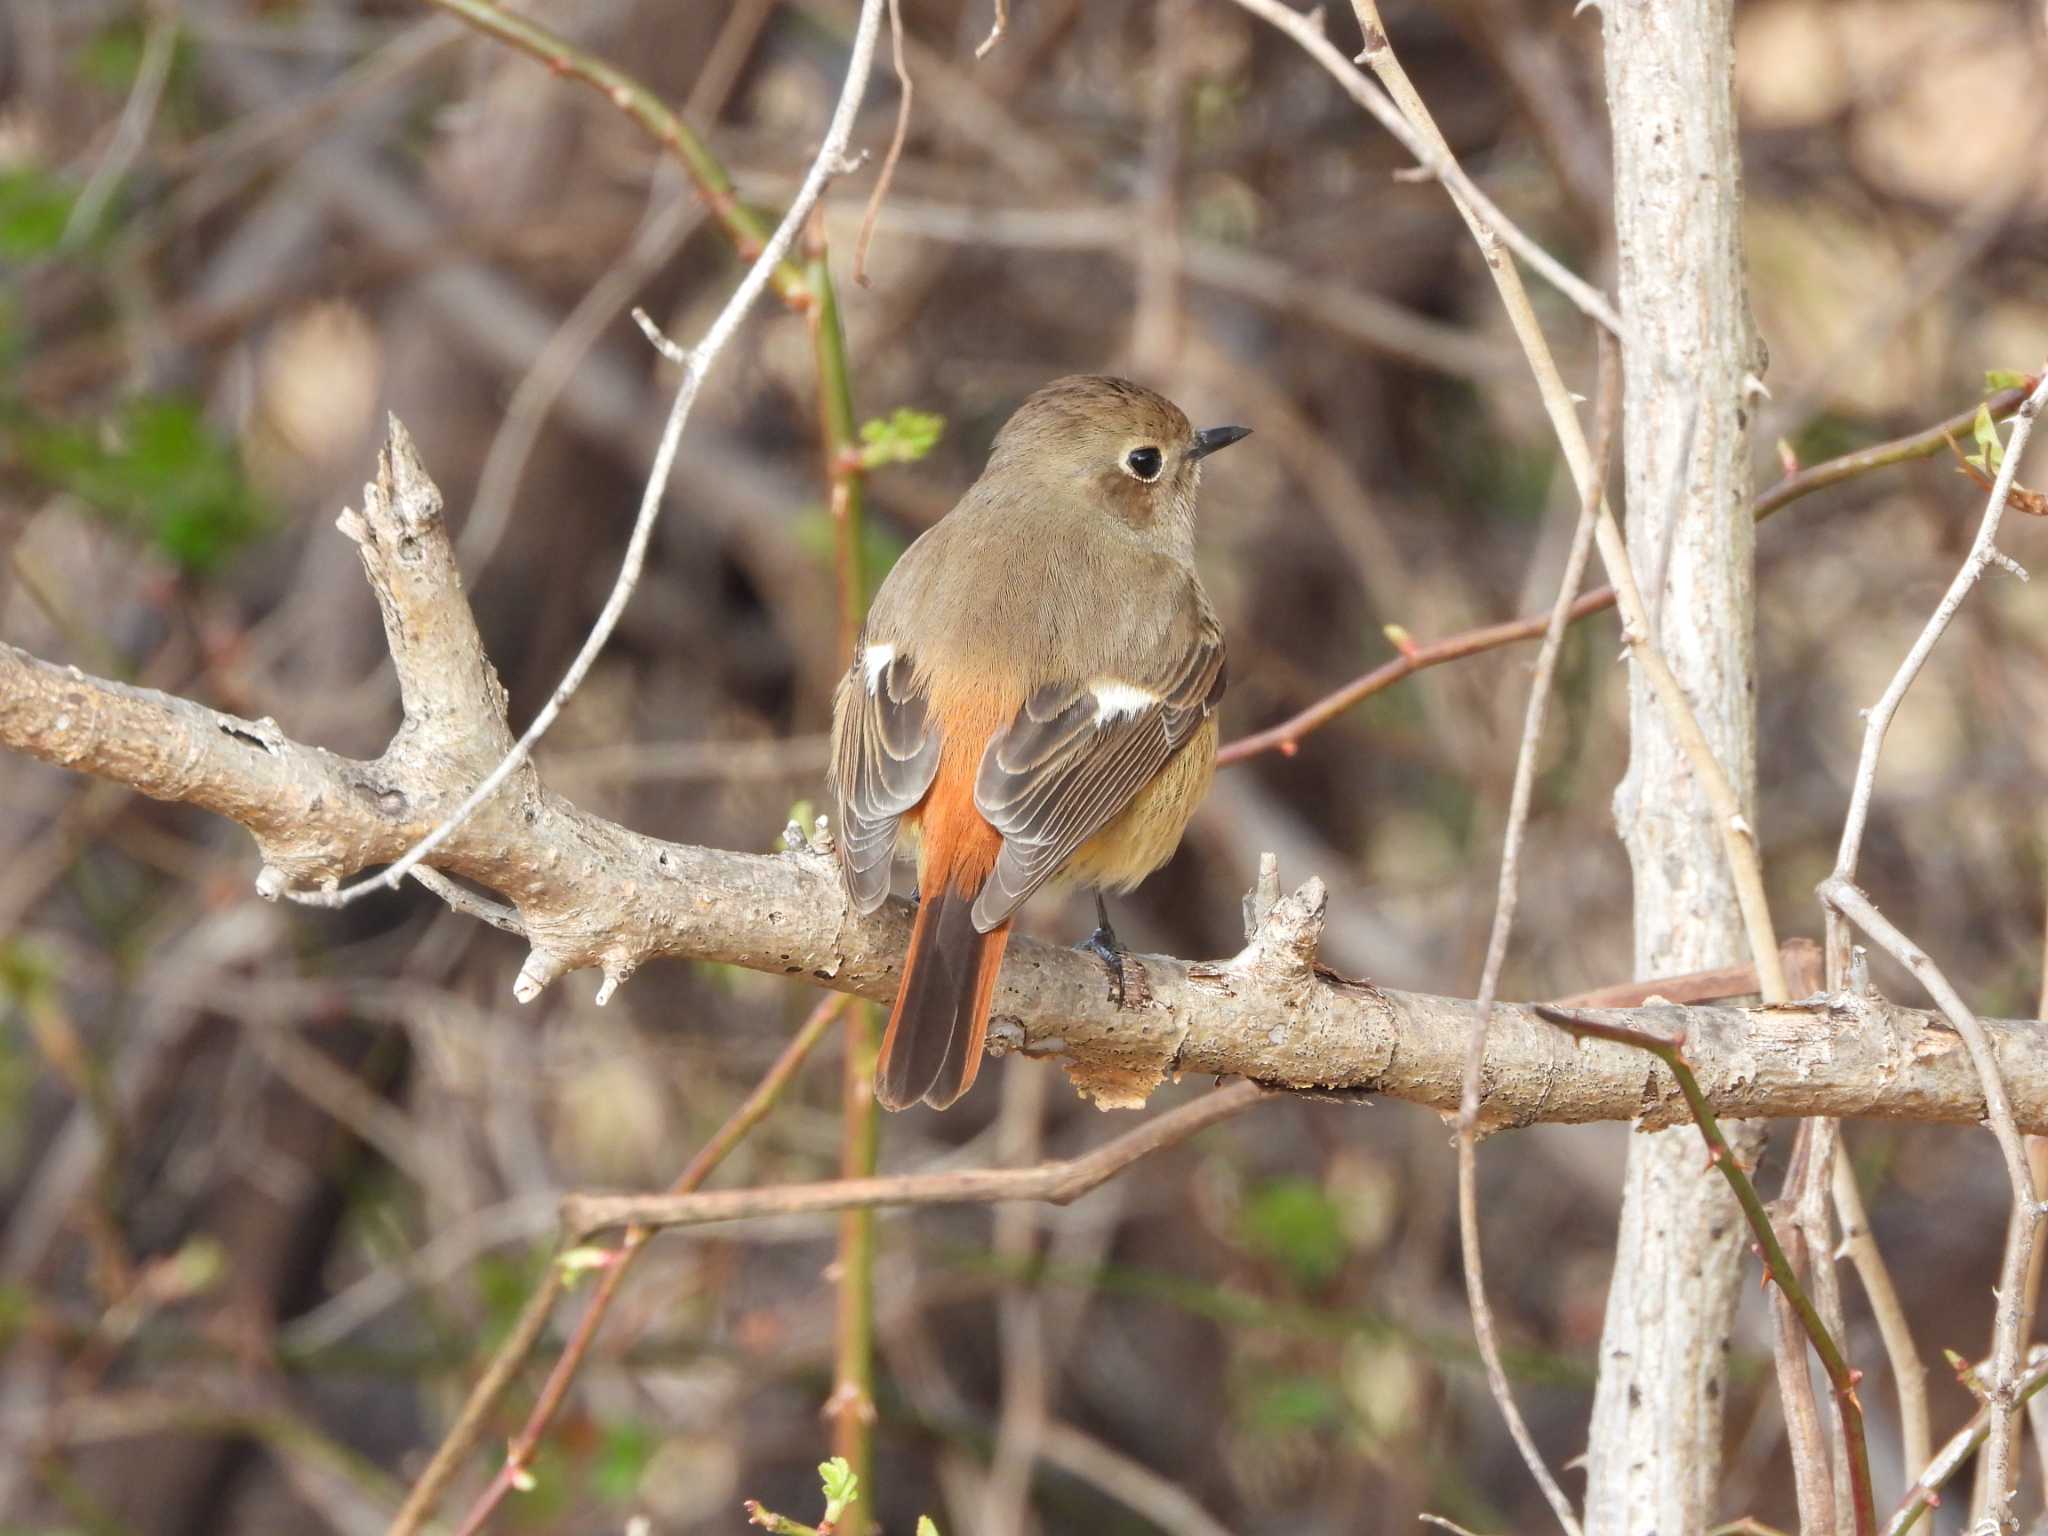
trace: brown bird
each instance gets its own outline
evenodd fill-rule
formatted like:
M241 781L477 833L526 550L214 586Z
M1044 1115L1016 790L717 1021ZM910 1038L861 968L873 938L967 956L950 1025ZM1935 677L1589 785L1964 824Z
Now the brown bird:
M1221 629L1194 565L1194 514L1202 458L1248 435L1242 426L1192 430L1185 414L1158 394L1120 379L1079 375L1054 381L1028 399L996 435L986 469L954 509L910 546L878 590L835 700L832 770L840 864L853 909L867 915L886 901L897 844L916 848L920 902L878 1065L876 1096L892 1111L922 1100L943 1109L967 1091L977 1075L994 988L1014 914L1029 896L1055 877L1096 888L1099 929L1087 945L1104 958L1121 998L1121 961L1099 891L1130 889L1170 857L1212 777L1226 664Z

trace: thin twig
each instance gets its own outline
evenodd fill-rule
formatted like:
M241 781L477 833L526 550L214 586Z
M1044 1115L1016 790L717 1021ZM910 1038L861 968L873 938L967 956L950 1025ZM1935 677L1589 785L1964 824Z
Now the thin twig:
M475 893L459 885L435 869L421 864L411 871L412 878L443 901L452 911L475 918L501 930L522 937L527 937L526 927L514 908Z
M1378 117L1383 109L1402 123L1401 141L1426 144L1432 166L1446 166L1440 179L1480 248L1535 379L1546 412L1582 495L1594 477L1591 452L1567 387L1514 264L1500 257L1504 230L1488 219L1488 206L1456 168L1447 143L1392 52L1372 0L1353 0L1368 44L1364 55L1395 95L1399 110L1340 57L1312 22L1272 0L1238 0L1295 37ZM1754 837L1728 776L1701 731L1687 699L1656 646L1619 524L1602 496L1596 538L1623 617L1623 637L1652 683L1668 721L1715 813L1765 1000L1782 1002L1787 996ZM1373 100L1351 88L1353 82L1367 90Z
M1990 1425L1983 1474L1993 1490L1992 1516L2002 1530L2009 1522L2015 1404L2011 1393L2019 1370L2026 1311L2026 1281L2041 1215L2034 1179L1995 1056L1980 1023L1932 960L1881 915L1855 882L1881 751L1899 706L1954 617L1987 568L2002 559L1995 541L2028 441L2048 395L2048 367L2018 409L1980 524L1967 556L1868 716L1834 870L1819 890L1827 923L1826 948L1830 984L1840 988L1848 969L1851 921L1916 974L1963 1038L1983 1086L1987 1119L2000 1147L2013 1195L1995 1313Z
M1825 1536L1835 1530L1835 1491L1825 1435L1812 1387L1807 1344L1798 1315L1781 1287L1773 1302L1773 1360L1793 1469L1800 1531ZM1803 1272L1806 1244L1796 1222L1791 1229L1788 1254Z
M1618 338L1624 331L1618 315L1605 295L1564 267L1508 218L1467 176L1440 139L1430 133L1421 119L1413 121L1327 39L1319 11L1301 13L1276 0L1236 0L1240 6L1290 36L1335 79L1340 86L1414 156L1422 170L1441 183L1500 241L1587 315ZM1384 32L1367 22L1364 61L1386 46Z
M386 1536L413 1536L422 1529L463 1461L481 1440L487 1421L537 1345L565 1285L565 1277L555 1255L550 1260L536 1288L484 1374L470 1392L458 1416L389 1525Z
M2006 421L2025 401L2035 381L2025 385L1999 390L1980 403L1925 429L1861 449L1791 472L1757 495L1752 503L1752 514L1759 522L1778 509L1820 489L1840 484L1872 471L1937 455L1956 434L1968 434L1980 410L1988 412L1994 421Z
M1986 1118L2002 1152L2013 1197L1998 1287L1988 1399L1993 1410L1982 1475L1991 1481L2000 1506L2009 1506L2014 1424L2023 1340L2020 1333L2025 1278L2041 1214L2032 1174L1994 1050L1982 1024L1931 958L1885 918L1854 883L1833 875L1820 886L1819 896L1829 910L1849 920L1915 975L1962 1038L1983 1086ZM2009 1508L1993 1510L2000 1530L2009 1524Z
M1589 560L1620 404L1621 387L1618 352L1611 338L1601 332L1594 457L1596 476L1584 491L1569 553L1532 678L1514 776L1499 872L1496 905L1477 995L1477 1011L1467 1046L1458 1127L1457 1166L1460 1237L1468 1302L1489 1388L1524 1461L1564 1529L1577 1536L1580 1528L1569 1500L1547 1466L1517 1406L1501 1358L1485 1284L1476 1190L1476 1144L1485 1044L1519 897L1519 859L1530 810L1549 696L1570 608Z
M1959 608L1994 557L1998 529L2015 480L2017 469L2044 401L2048 401L2048 369L2016 411L2009 439L1973 545L1946 592L1899 666L1881 698L1866 716L1866 726L1832 880L1854 882L1874 788L1879 755L1898 707ZM1839 986L1846 959L1847 934L1837 918L1829 919L1828 952L1830 985Z
M1832 1455L1813 1392L1808 1354L1797 1318L1782 1287L1772 1302L1775 1321L1773 1358L1784 1409L1801 1531L1827 1533L1837 1530L1838 1490L1847 1490L1846 1432L1835 1436L1837 1457ZM1815 1310L1831 1337L1847 1340L1825 1203L1828 1176L1839 1140L1837 1121L1820 1117L1800 1123L1776 1212L1787 1229L1786 1248L1795 1271L1812 1296Z
M568 1279L558 1249L514 1329L500 1349L387 1532L387 1536L414 1536L429 1518L456 1469L481 1438L485 1422L509 1383L530 1357ZM604 1277L501 1468L465 1518L463 1530L475 1531L526 1470L553 1415L647 1234L629 1228L604 1270ZM671 1188L677 1194L695 1189L772 1108L791 1079L849 1000L841 995L823 998L746 1099L695 1156Z
M1427 645L1413 646L1278 724L1226 744L1218 754L1218 765L1228 765L1271 750L1292 756L1301 739L1372 696L1424 669L1543 636L1549 615L1534 614L1519 619L1471 629ZM1989 410L1997 421L2009 417L2026 398L2023 392L2006 390L1930 428L1831 459L1788 476L1757 495L1750 508L1758 522L1811 494L1882 468L1929 457L1940 451L1954 431L1966 430L1980 408ZM1573 623L1614 606L1615 589L1605 585L1577 598L1569 612Z
M1000 1353L1000 1394L994 1440L980 1498L978 1536L1026 1536L1030 1529L1030 1493L1049 1418L1050 1380L1056 1370L1049 1357L1045 1290L1039 1283L1006 1284L997 1303L997 1342ZM1010 1069L1003 1072L1000 1107L994 1128L997 1160L1005 1166L1023 1166L1043 1159L1043 1126L1050 1076L1046 1071ZM1008 1204L993 1212L992 1257L1014 1276L1031 1276L1041 1268L1039 1211L1021 1204Z
M1539 1004L1535 1013L1575 1037L1609 1040L1649 1052L1664 1064L1685 1098L1708 1149L1708 1162L1723 1173L1764 1255L1766 1279L1776 1285L1793 1308L1832 1385L1847 1439L1856 1530L1864 1536L1875 1536L1876 1521L1862 1411L1855 1389L1861 1373L1852 1369L1820 1317L1778 1239L1763 1201L1733 1152L1682 1051L1683 1042Z
M1099 1440L1067 1424L1055 1423L1045 1426L1039 1442L1045 1461L1105 1492L1166 1536L1230 1536L1230 1532L1203 1508L1186 1487L1187 1479L1162 1476Z
M150 14L136 75L111 141L72 206L61 235L60 246L69 250L95 232L106 206L148 140L171 70L180 25L174 0L155 0L146 7Z
M690 1227L759 1217L830 1213L855 1208L920 1207L1032 1200L1064 1205L1086 1194L1139 1159L1172 1146L1270 1096L1260 1085L1240 1081L1172 1110L1080 1157L1017 1170L967 1170L925 1175L905 1175L681 1195L570 1194L563 1202L564 1227L580 1241L613 1228L636 1225L653 1230Z
M1845 1251L1857 1271L1887 1355L1898 1400L1902 1464L1908 1468L1927 1466L1932 1454L1926 1371L1889 1270L1871 1232L1845 1142L1839 1142L1833 1164L1832 1193Z
M980 59L986 56L998 43L1007 32L1009 17L1009 0L994 0L992 29L975 51L975 58Z
M636 586L688 417L711 366L736 332L747 311L771 279L830 178L846 168L846 149L872 64L884 0L864 0L843 88L823 143L791 207L698 345L688 353L683 377L667 418L617 580L575 659L536 717L495 767L439 825L381 873L331 891L290 890L293 898L314 906L343 906L379 888L393 889L525 763L534 744L554 722L604 648ZM476 0L441 0L464 13Z
M871 286L865 270L866 259L877 221L891 185L907 138L914 96L914 85L904 58L900 0L889 0L893 68L901 90L896 124L890 145L884 157L855 242L852 269L855 280L863 289Z
M1673 976L1614 983L1547 1000L1554 1006L1568 1008L1637 1008L1651 1001L1690 1004L1756 995L1760 987L1754 965L1747 962ZM1797 937L1785 940L1780 947L1781 962L1789 976L1801 964L1818 965L1819 945L1811 939Z
M593 346L661 268L680 250L701 223L705 212L699 204L677 198L669 176L655 175L647 212L628 249L586 291L552 333L518 381L487 450L457 545L467 583L476 586L500 544L532 451L554 405Z
M864 534L865 478L858 449L851 392L851 375L835 288L831 280L821 221L815 221L806 237L805 280L816 301L807 312L818 384L819 435L834 535L838 659L850 665L857 633L865 611Z
M1924 1511L1939 1503L1939 1492L1978 1448L1983 1445L1989 1433L1990 1407L1982 1404L1973 1416L1927 1463L1885 1525L1881 1536L1905 1536ZM2030 1351L2027 1367L2015 1383L2014 1399L2018 1403L2032 1402L2048 1383L2048 1345L2036 1345Z

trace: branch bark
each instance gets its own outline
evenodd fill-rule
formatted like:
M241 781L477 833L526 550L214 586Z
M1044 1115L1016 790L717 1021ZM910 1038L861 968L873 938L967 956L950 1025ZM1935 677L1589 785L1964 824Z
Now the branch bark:
M508 737L504 697L463 598L433 485L397 424L361 510L341 517L380 601L405 717L383 755L363 762L290 740L274 720L251 721L0 648L0 746L235 819L254 835L262 863L259 890L334 882L399 856L491 767ZM1170 1074L1237 1075L1292 1089L1388 1094L1455 1116L1475 1004L1341 979L1314 962L1327 898L1316 880L1284 899L1269 869L1256 902L1254 938L1240 955L1209 963L1133 955L1126 1007L1111 1004L1097 963L1054 944L1016 940L995 1001L994 1048L1063 1057L1081 1089L1106 1106L1136 1105ZM434 854L441 874L500 895L532 948L515 988L526 999L572 968L601 968L605 994L651 958L681 957L735 964L883 1001L892 996L911 915L901 902L864 921L850 917L822 840L766 855L662 842L587 813L545 787L529 764ZM1730 1118L1827 1114L1977 1124L1985 1114L1982 1086L1959 1039L1937 1015L1846 992L1770 1008L1657 1006L1609 1012L1641 1028L1682 1035L1713 1109ZM1682 1099L1661 1068L1621 1046L1569 1043L1524 1007L1500 1004L1489 1027L1480 1125L1488 1131L1542 1121L1637 1120L1651 1128L1685 1120ZM2048 1033L2035 1023L1984 1021L2022 1129L2048 1132Z

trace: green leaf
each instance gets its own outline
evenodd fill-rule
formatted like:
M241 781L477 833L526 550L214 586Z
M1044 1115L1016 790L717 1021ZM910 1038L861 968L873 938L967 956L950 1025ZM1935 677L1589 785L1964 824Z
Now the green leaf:
M584 1274L609 1267L617 1261L617 1251L592 1245L583 1245L571 1249L561 1254L556 1261L561 1271L565 1286L573 1288Z
M32 166L0 172L0 258L23 261L52 252L61 243L75 198L72 188L49 174Z
M1971 462L1977 463L1989 473L1994 473L1999 469L2003 453L2003 445L1996 426L1986 406L1980 404L1973 425L1973 434L1981 455L1972 456Z
M1304 1177L1290 1176L1269 1181L1248 1200L1241 1220L1247 1245L1266 1258L1282 1263L1302 1285L1316 1287L1334 1278L1344 1262L1347 1246L1337 1205L1317 1183Z
M887 465L916 462L926 457L942 436L945 422L942 416L899 406L887 419L871 419L860 428L862 469L871 470Z
M1989 370L1984 375L1985 387L1995 392L2008 389L2023 388L2028 385L2028 377L2023 373L2007 370Z
M846 1506L858 1498L858 1478L844 1458L836 1457L818 1466L826 1505L823 1520L828 1523L838 1521Z
M130 401L116 418L98 425L20 424L14 432L24 463L43 478L142 536L183 569L200 575L215 570L271 526L271 512L243 473L238 451L208 428L194 402L155 395Z
M920 1515L916 1531L916 1536L940 1536L939 1530L929 1516Z
M648 1427L637 1422L627 1422L612 1426L605 1431L591 1475L593 1486L601 1497L610 1503L625 1503L636 1497L643 1477L657 1447L656 1437Z
M1343 1422L1346 1415L1342 1393L1336 1384L1318 1377L1304 1376L1283 1377L1263 1385L1250 1402L1246 1416L1250 1427L1268 1431L1311 1430L1331 1428Z

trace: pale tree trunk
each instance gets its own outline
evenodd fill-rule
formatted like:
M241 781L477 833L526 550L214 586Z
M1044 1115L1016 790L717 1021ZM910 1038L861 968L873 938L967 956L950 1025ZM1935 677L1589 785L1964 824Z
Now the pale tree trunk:
M1745 379L1758 365L1741 258L1739 163L1732 97L1731 0L1626 0L1602 7L1614 153L1619 295L1626 326L1624 452L1628 542L1661 647L1753 823L1754 801L1753 579ZM1586 1521L1588 1536L1689 1536L1710 1523L1719 1472L1725 1357L1746 1230L1722 1180L1707 1168L1696 1132L1679 1128L1632 1141L1591 1426ZM1638 669L1631 678L1631 765L1616 798L1617 819L1634 869L1635 969L1644 978L1745 960L1748 953L1720 833L1650 686Z

